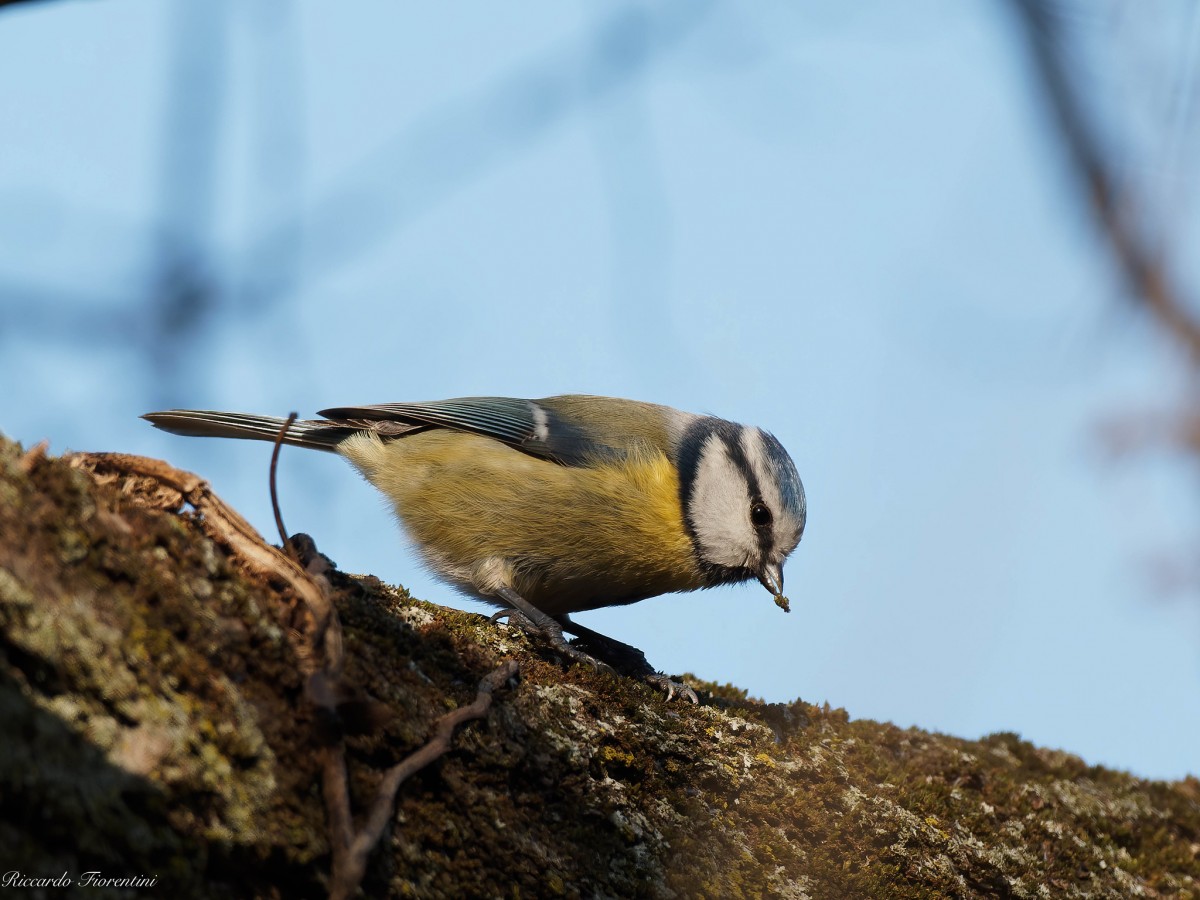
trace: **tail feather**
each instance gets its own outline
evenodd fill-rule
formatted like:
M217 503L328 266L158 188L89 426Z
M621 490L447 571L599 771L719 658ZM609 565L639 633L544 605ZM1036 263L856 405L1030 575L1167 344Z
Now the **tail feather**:
M283 418L239 413L199 410L170 410L145 414L141 417L158 428L176 434L187 436L251 439L274 442L287 420ZM282 443L332 452L340 442L354 433L361 430L361 426L320 420L303 420L292 423L283 439Z

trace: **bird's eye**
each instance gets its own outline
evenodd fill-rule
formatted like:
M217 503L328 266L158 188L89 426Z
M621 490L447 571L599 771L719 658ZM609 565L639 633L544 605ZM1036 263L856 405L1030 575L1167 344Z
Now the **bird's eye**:
M757 501L752 504L750 511L750 516L752 524L757 528L762 528L771 524L773 518L769 509L761 501Z

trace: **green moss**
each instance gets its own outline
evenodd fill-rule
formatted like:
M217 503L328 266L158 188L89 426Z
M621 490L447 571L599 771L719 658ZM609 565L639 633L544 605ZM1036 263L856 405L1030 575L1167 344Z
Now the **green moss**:
M846 711L807 703L762 704L734 686L695 681L706 705L669 704L644 685L560 662L518 630L412 599L404 590L334 572L332 577L347 650L345 688L372 711L374 726L347 741L351 791L361 812L385 769L424 743L440 714L472 700L478 679L506 656L521 662L520 684L499 694L487 719L461 728L448 754L402 786L393 827L374 858L364 889L368 896L921 898L1200 896L1200 782L1148 783L1000 733L975 742L850 718ZM17 848L25 867L154 868L177 895L321 896L328 866L316 736L296 649L297 600L245 574L190 516L141 507L115 484L101 485L54 459L23 472L15 445L0 443L0 727L21 739L0 741L0 845Z

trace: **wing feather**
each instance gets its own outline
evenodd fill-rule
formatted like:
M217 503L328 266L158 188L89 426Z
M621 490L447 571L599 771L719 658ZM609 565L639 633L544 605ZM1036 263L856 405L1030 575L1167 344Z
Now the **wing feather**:
M439 427L488 436L530 454L568 465L576 465L596 456L613 452L612 448L590 441L578 427L532 400L500 397L468 397L440 401L397 403L333 408L320 411L320 415L335 422L358 421L392 421L414 426Z

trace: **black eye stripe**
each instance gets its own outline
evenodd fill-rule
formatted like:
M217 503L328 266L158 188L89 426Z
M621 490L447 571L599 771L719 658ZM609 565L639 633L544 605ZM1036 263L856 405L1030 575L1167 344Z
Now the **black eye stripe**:
M742 474L746 481L748 493L753 499L751 505L751 521L757 531L757 541L761 554L765 559L770 553L773 542L773 533L770 511L762 501L760 485L757 476L750 463L742 446L739 433L731 438L722 435L729 458ZM769 517L761 526L756 522L753 509L760 504Z
M685 513L684 525L698 554L699 550L696 527L691 515L701 457L713 438L719 442L719 447L746 481L747 496L761 503L762 492L757 474L752 467L742 444L743 427L721 419L707 417L693 422L682 437L679 452L680 501ZM772 518L768 525L754 527L761 556L766 559L772 551L774 535L772 511L768 508Z
M722 442L725 446L728 457L735 467L741 472L747 483L748 494L752 497L757 498L761 497L761 491L757 477L746 456L738 434L732 438L722 435Z

